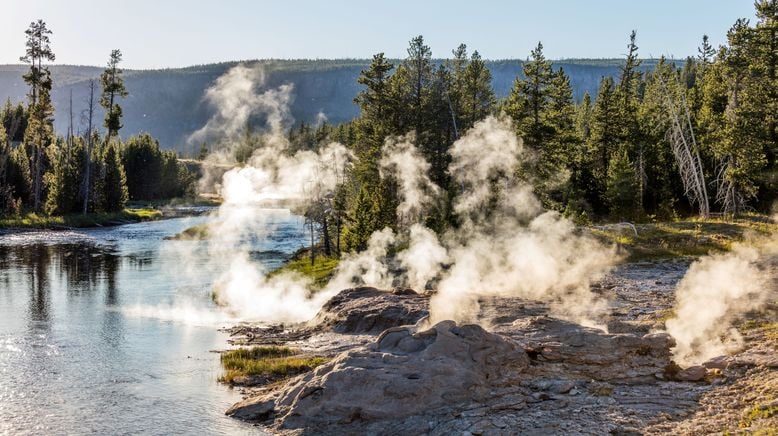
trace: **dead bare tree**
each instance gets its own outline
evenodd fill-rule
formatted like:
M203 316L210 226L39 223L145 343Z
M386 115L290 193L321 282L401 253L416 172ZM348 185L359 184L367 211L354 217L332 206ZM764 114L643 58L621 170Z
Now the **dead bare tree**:
M83 115L87 125L87 129L85 133L84 161L85 163L83 184L82 188L83 192L83 200L82 213L85 215L88 211L88 203L90 195L91 179L91 158L93 150L94 140L93 129L94 131L93 122L95 113L97 106L97 102L95 98L95 94L97 86L97 81L93 79L88 82L89 93L86 101L87 107Z
M692 205L696 204L699 209L700 216L707 219L710 215L710 208L706 184L701 160L698 149L684 92L678 92L678 97L674 97L667 85L661 72L657 70L657 76L665 98L664 101L670 125L666 135L677 163L684 188L684 192ZM680 89L677 76L673 74L675 89Z
M69 124L67 134L67 143L69 150L73 145L74 136L73 117L73 91L71 87L69 97Z

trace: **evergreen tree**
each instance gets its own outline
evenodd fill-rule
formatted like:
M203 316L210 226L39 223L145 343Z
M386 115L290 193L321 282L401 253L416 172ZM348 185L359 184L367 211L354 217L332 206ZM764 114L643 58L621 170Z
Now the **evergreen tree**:
M117 147L116 143L112 142L108 142L102 148L99 153L97 177L95 183L95 209L102 212L110 212L121 211L124 207L128 199L128 190L126 176Z
M430 48L424 42L423 36L419 35L411 40L407 51L408 55L403 64L408 71L411 80L409 82L410 87L409 90L411 105L410 109L413 117L413 127L416 131L417 137L421 136L425 129L425 114L428 108L430 86L433 80L433 69L431 57L432 55Z
M576 128L582 140L588 141L591 133L592 105L591 98L588 92L585 92L581 102L576 108Z
M461 82L459 87L460 105L460 123L457 127L463 132L473 126L476 122L481 120L493 112L496 101L495 95L491 85L492 77L491 73L479 53L475 50L461 75ZM457 65L459 61L453 64ZM456 79L453 83L457 83Z
M375 227L373 220L373 202L365 187L358 189L353 210L350 219L351 223L345 232L344 238L349 251L361 251L367 248L367 243Z
M703 35L702 41L702 45L698 49L698 59L701 64L706 65L711 64L714 60L716 53L716 51L710 43L708 35Z
M15 199L14 206L14 213L20 211L23 202L31 196L32 190L32 178L30 172L30 161L27 153L23 146L17 146L10 149L6 170L6 180L9 188L12 192L13 198Z
M157 194L159 189L162 175L162 157L157 140L146 132L128 139L123 146L121 158L126 175L126 183L130 200L149 200L157 198Z
M7 214L15 209L15 204L13 194L13 188L7 183L7 172L11 149L7 136L4 125L0 122L0 217Z
M611 216L616 219L634 219L639 205L639 190L638 181L632 164L629 159L626 149L622 148L613 155L608 171L606 196L610 210Z
M591 122L591 131L588 146L588 161L593 179L587 197L590 203L598 212L602 212L603 198L605 187L605 181L609 172L609 158L616 150L619 144L618 125L618 110L613 79L609 77L604 77L601 83L592 113Z
M744 209L748 200L756 197L759 174L767 162L766 153L769 146L765 126L767 116L762 108L766 103L764 96L770 93L760 85L760 74L752 74L759 70L749 66L756 57L752 40L753 33L746 20L738 20L728 33L728 46L722 48L718 56L719 61L711 67L703 91L704 105L701 112L706 130L703 138L720 163L718 174L717 199L726 213L738 213Z
M29 151L31 158L32 192L32 202L34 210L40 211L42 206L43 184L43 177L46 165L46 150L53 141L53 108L50 95L52 84L49 68L43 65L43 61L55 61L55 56L50 46L50 37L52 33L47 27L45 22L40 19L31 23L26 32L26 51L24 56L20 57L21 62L30 63L30 70L23 77L25 81L30 87L29 98L28 123L24 135L24 142Z
M106 111L104 125L107 130L106 141L110 141L117 134L121 127L122 107L115 101L119 97L126 97L128 93L125 87L122 75L122 71L118 66L122 59L122 55L120 50L116 49L111 51L107 67L102 74L100 79L102 87L102 92L100 100L100 104Z
M383 125L386 121L386 115L390 105L389 95L387 87L387 83L391 70L395 67L384 57L384 53L379 53L373 56L373 59L368 69L362 71L357 81L360 85L366 86L364 90L360 92L354 100L359 106L361 111L361 117L377 125Z
M58 138L58 147L51 147L50 154L51 170L46 173L47 196L46 207L46 212L51 215L63 215L73 213L80 209L82 192L81 186L84 164L83 141L75 139L69 147L62 144L63 138Z
M25 133L28 121L28 114L26 109L23 104L19 103L15 105L12 104L10 98L8 98L2 110L0 110L0 123L4 128L9 142L16 143L23 141L24 133Z
M517 78L505 103L505 111L515 122L519 134L523 139L525 144L533 149L540 149L547 137L551 134L552 128L547 124L543 115L548 104L549 90L553 77L551 62L544 57L542 43L539 42L536 48L532 50L530 57L523 65L524 79Z

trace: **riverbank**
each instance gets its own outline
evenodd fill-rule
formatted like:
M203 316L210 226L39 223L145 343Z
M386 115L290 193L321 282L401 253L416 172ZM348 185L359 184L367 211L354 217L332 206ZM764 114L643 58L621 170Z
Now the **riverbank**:
M107 213L72 214L61 216L49 216L44 214L30 213L20 216L0 218L0 234L10 232L32 230L68 230L78 228L105 227L180 217L201 215L218 206L221 200L215 196L199 196L195 199L186 199L178 198L166 200L131 201L123 211Z
M612 245L623 255L621 264L590 288L609 305L599 321L606 331L555 318L548 302L509 297L492 297L479 299L478 325L458 325L447 321L431 326L427 319L432 291L402 289L384 290L362 287L345 290L332 298L311 321L294 325L261 326L240 325L231 330L231 344L246 347L240 354L273 346L318 361L315 370L278 374L260 357L243 364L257 371L223 380L240 386L245 399L226 411L232 417L259 423L277 434L332 433L510 434L514 432L583 434L598 433L642 434L744 432L771 434L778 430L778 405L773 394L778 387L778 304L778 275L773 267L778 259L764 258L770 292L767 305L732 320L743 342L739 349L694 366L680 367L673 359L674 338L663 332L676 304L676 288L696 257L730 251L739 242L755 240L778 231L778 225L765 215L750 215L733 219L691 219L658 223L614 223L579 228ZM314 265L302 250L277 271L294 271L324 285L338 263L336 259L318 258Z
M266 327L239 326L232 330L232 344L251 347L279 347L322 360L316 369L290 378L274 376L268 368L240 380L245 400L227 410L229 416L262 424L274 434L324 433L384 434L399 433L440 434L512 434L516 432L546 434L696 434L748 432L773 435L778 427L778 408L773 395L778 386L776 319L778 305L748 314L734 324L744 337L740 350L683 369L673 362L674 339L663 331L668 313L674 305L675 288L690 266L688 258L626 263L593 286L593 292L610 301L606 332L552 317L548 303L509 297L482 298L479 319L489 329L447 321L432 326L426 321L430 292L365 288L346 289L331 299L314 319L304 324Z
M22 230L64 230L76 228L82 228L112 226L160 219L164 216L161 210L150 208L128 208L119 212L105 213L76 214L61 216L49 216L41 214L29 213L23 216L0 219L0 233Z

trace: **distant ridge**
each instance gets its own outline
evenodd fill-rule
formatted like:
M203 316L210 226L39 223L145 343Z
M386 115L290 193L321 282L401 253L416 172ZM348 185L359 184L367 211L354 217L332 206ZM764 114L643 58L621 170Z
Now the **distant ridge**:
M130 94L122 103L124 111L123 137L142 132L149 132L160 140L163 147L175 149L185 154L194 153L185 143L186 137L205 123L210 115L209 108L202 103L203 92L221 75L230 68L242 62L263 64L267 72L267 88L287 83L295 84L295 98L291 109L296 121L313 122L319 112L323 112L331 124L346 121L358 115L358 109L352 101L361 88L356 81L360 71L369 65L370 59L317 59L279 60L269 59L225 62L176 68L141 70L125 70L126 85ZM78 115L84 107L88 80L99 76L104 67L68 65L51 65L54 83L53 98L56 107L55 126L58 132L66 131L70 91L73 95L74 114L78 125ZM565 59L552 62L555 68L563 68L570 77L576 100L580 100L585 92L595 95L602 76L617 76L623 59ZM521 74L522 59L487 60L493 76L493 85L499 98L507 95L516 77ZM0 65L0 99L24 100L28 88L21 78L27 66L20 65ZM641 65L643 71L652 69L659 60L646 58ZM674 60L679 67L683 61Z

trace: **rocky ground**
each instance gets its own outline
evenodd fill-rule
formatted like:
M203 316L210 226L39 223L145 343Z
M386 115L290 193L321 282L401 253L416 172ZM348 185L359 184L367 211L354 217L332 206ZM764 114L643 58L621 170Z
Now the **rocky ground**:
M623 264L594 287L595 292L610 300L608 332L549 317L546 304L509 298L494 298L481 302L483 324L489 327L442 322L430 327L426 321L428 297L403 288L388 292L365 287L346 290L331 300L314 320L304 325L263 328L240 326L232 330L235 344L285 344L311 354L332 357L329 362L308 373L275 385L245 388L245 399L226 412L237 418L256 421L270 431L285 434L628 434L670 434L751 433L774 434L778 429L778 307L774 304L759 314L750 314L739 327L746 344L740 352L708 361L704 367L679 368L672 360L673 338L657 332L671 313L674 287L687 270L690 260L677 259L669 261Z

